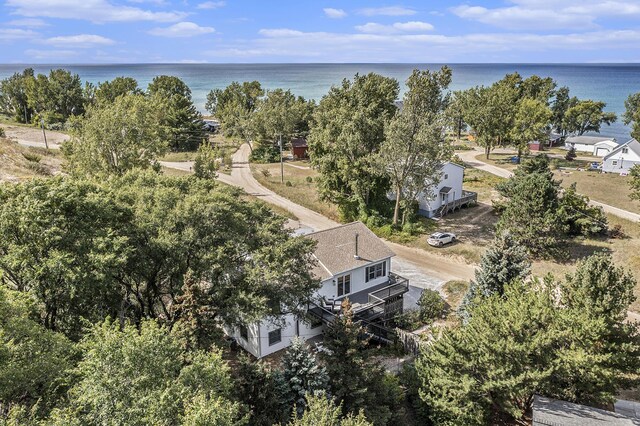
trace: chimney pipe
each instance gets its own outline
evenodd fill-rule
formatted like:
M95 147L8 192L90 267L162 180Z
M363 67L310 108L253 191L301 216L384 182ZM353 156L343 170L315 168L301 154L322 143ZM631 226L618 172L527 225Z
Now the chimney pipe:
M360 257L358 251L358 243L359 235L357 232L355 235L355 253L354 257L356 260L360 260Z

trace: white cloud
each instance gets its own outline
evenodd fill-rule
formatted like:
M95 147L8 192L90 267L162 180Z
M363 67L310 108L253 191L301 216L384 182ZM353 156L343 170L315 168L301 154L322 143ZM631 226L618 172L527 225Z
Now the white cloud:
M222 47L210 54L217 58L225 57L243 61L254 61L267 60L276 57L281 61L308 62L449 62L454 61L493 62L513 58L513 62L543 60L548 57L549 46L553 46L556 57L563 57L563 52L571 53L571 59L580 58L592 61L612 54L619 55L634 49L640 42L640 30L626 30L618 31L608 30L566 34L504 33L477 33L453 36L437 34L419 34L397 33L392 34L308 32L285 28L275 29L263 29L259 31L260 38Z
M435 28L431 24L419 21L402 22L398 22L390 25L386 25L377 23L368 23L354 27L360 32L374 34L393 34L405 32L418 32L431 31Z
M207 1L197 5L197 9L215 9L223 7L226 5L225 1Z
M64 36L59 36L46 39L43 43L57 47L76 48L84 48L100 46L107 46L115 44L114 40L99 35L83 34L78 35Z
M596 23L599 17L620 17L631 18L635 16L640 16L640 4L636 1L566 0L561 1L553 0L511 0L512 5L506 7L488 8L483 6L461 5L450 9L453 13L462 18L502 28L517 30L545 30L592 29L597 27Z
M48 26L49 24L44 21L45 20L34 18L27 18L23 19L18 19L6 22L7 25L15 26L19 26L31 28L36 28Z
M16 29L13 28L7 29L0 28L0 43L11 42L18 40L31 39L37 36L38 34L32 30Z
M339 19L343 18L347 16L347 13L342 9L328 8L324 8L323 10L326 16L332 19Z
M364 8L359 10L358 13L367 16L404 16L413 15L417 13L414 9L404 7L400 6L388 6L390 7L370 8Z
M26 55L34 59L50 59L69 58L74 57L79 55L79 52L71 50L45 50L29 49L25 51Z
M155 28L148 31L149 34L157 36L177 38L182 37L189 37L206 34L214 33L215 29L212 27L204 27L192 22L182 22L163 28Z
M7 0L5 6L16 9L12 13L27 17L43 17L85 20L97 23L110 22L128 22L141 21L174 22L184 18L188 15L183 12L155 12L135 7L112 4L107 0Z

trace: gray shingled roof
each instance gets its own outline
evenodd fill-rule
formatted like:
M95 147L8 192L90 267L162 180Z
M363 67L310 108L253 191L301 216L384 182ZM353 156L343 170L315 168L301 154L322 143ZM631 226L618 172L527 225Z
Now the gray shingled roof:
M390 248L360 221L305 235L307 237L316 240L317 244L314 255L319 262L313 271L318 278L325 280L335 275L376 262L396 255ZM356 258L356 234L358 234L358 251L359 259Z
M595 136L573 136L566 138L565 143L573 143L589 145L594 145L597 143L605 141L611 141L615 139L609 137Z
M640 156L640 141L639 143L636 139L632 139L623 144L621 145L620 145L604 157L606 159L618 153L621 149L626 148L634 152L638 155Z
M630 418L620 414L600 409L559 400L538 396L534 396L533 413L533 426L602 426L606 425L621 426L635 426L639 424L636 421Z

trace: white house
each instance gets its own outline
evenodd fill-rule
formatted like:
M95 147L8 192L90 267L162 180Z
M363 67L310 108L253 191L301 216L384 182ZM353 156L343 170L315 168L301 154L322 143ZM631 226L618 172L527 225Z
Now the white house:
M451 162L443 163L440 181L428 192L424 192L418 196L418 204L419 214L428 217L440 216L470 203L475 202L477 198L477 194L472 192L463 190L464 167Z
M578 152L585 152L595 156L604 157L619 146L619 145L614 138L595 136L572 136L565 139L565 147L568 151L572 147Z
M312 297L306 309L306 316L301 318L288 314L278 318L266 318L260 322L240 327L227 328L227 333L233 336L240 345L258 359L290 346L292 339L298 337L305 340L322 334L325 325L330 324L340 312L340 305L346 297L351 301L355 318L367 326L384 325L389 318L402 310L403 296L408 290L408 281L391 272L391 257L396 256L376 235L359 221L334 228L305 235L317 242L314 254L317 264L312 272L321 282L321 286Z
M633 166L640 165L640 143L635 139L631 139L631 140L619 146L605 157L603 160L602 171L609 173L628 173Z

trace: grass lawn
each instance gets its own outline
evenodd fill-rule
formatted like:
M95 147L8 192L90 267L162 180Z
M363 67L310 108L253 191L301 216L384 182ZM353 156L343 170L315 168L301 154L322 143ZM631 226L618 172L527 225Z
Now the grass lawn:
M0 138L0 181L18 181L31 178L51 176L60 172L62 168L62 153L56 150L47 150L44 148L22 146L11 140Z
M516 169L518 165L512 162L510 159L516 155L512 153L491 153L489 159L487 159L484 153L475 156L477 160L497 166L504 169L512 171ZM563 158L551 158L551 166L553 170L559 167L576 168L587 168L589 163L590 162L579 160L568 161ZM536 152L535 154L523 155L521 159L523 162L528 158L534 157L538 154Z
M262 185L280 195L296 203L308 208L334 220L339 221L339 215L337 207L333 204L319 200L318 194L314 180L318 174L314 169L303 169L287 166L284 167L284 183L281 182L281 172L279 163L273 163L271 164L251 164L251 168L254 176ZM311 183L306 179L311 178Z
M629 199L631 192L629 186L629 177L606 173L600 173L593 171L572 171L556 170L554 173L555 178L562 181L562 186L567 187L573 183L576 183L577 192L585 195L594 200L636 213L640 212L640 202Z
M467 167L464 172L464 178L463 187L464 189L478 193L478 202L490 204L492 200L498 198L498 192L494 189L497 184L505 180L504 178L497 176L485 171L469 167Z

